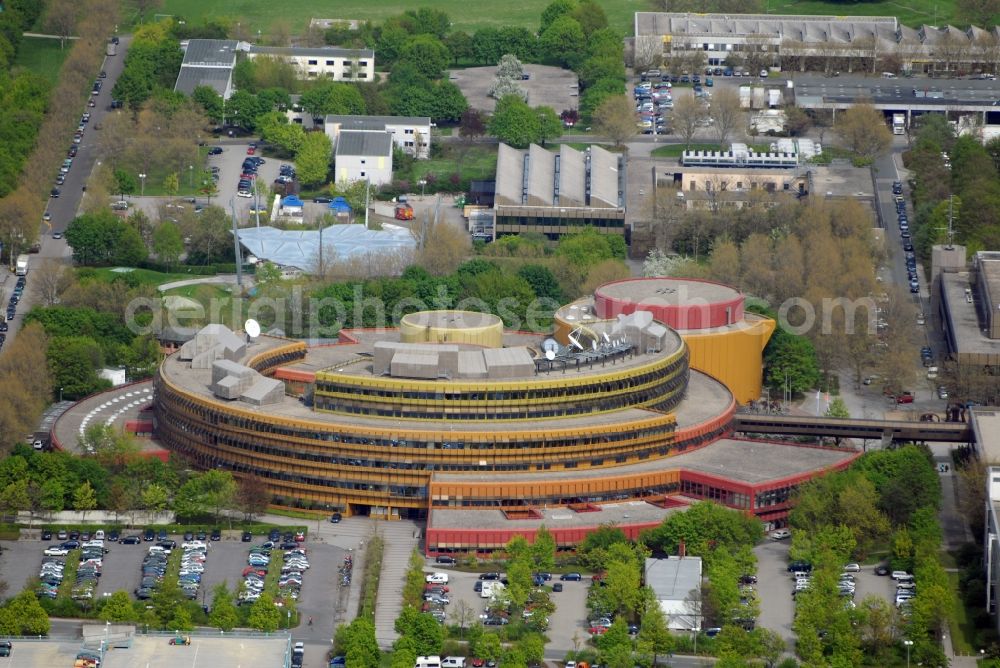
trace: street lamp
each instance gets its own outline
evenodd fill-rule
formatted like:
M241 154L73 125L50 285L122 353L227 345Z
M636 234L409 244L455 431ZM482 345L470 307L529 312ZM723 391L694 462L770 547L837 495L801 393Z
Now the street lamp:
M143 172L138 174L139 177L141 182L141 197L145 196L144 195L144 185L147 174Z
M63 398L63 389L61 386L59 389L59 399L60 403L62 402Z
M912 640L904 640L903 643L906 648L907 662L907 668L909 668L910 664L910 649L914 643Z
M189 165L189 186L193 188L193 165Z
M427 183L426 179L421 179L417 181L419 182L418 183L421 187L421 196L422 200L425 194L425 187Z

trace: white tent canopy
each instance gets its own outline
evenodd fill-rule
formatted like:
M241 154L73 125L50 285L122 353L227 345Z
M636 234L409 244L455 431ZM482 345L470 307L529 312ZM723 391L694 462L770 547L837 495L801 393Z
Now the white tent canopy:
M381 230L369 230L362 224L342 224L328 226L322 230L322 243L329 260L363 257L385 253L412 253L416 248L416 242L409 230L400 226L383 224ZM242 246L259 259L269 261L281 266L307 270L315 264L319 256L320 230L283 230L268 226L238 229L239 240Z

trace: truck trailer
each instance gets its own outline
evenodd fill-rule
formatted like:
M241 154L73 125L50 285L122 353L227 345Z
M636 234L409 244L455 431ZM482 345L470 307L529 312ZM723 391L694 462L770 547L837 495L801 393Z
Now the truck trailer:
M16 276L24 276L27 274L29 257L27 254L22 254L17 257L16 262Z
M894 135L904 135L906 131L906 118L905 114L893 114L892 119L892 130Z

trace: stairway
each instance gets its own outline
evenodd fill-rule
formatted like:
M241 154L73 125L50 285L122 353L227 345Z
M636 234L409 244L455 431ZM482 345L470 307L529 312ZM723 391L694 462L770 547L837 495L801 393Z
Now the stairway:
M412 551L419 546L420 526L412 521L377 522L377 531L382 535L385 544L375 617L375 631L377 640L382 648L389 648L398 636L394 629L394 624L402 608L402 594L408 562ZM358 612L356 608L350 611L352 616Z

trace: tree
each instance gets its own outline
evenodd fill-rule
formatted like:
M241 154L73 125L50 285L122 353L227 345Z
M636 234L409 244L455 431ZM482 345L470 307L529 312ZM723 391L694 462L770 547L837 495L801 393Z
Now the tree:
M45 306L52 306L57 303L61 294L72 285L74 278L71 272L67 271L63 264L51 258L46 258L38 268L33 268L32 272L34 285Z
M60 40L60 48L64 49L66 40L75 31L79 18L80 5L72 0L56 0L48 4L45 23L46 29L57 35Z
M661 525L642 534L642 541L651 549L668 554L675 554L682 540L685 544L687 554L710 559L712 555L721 550L734 549L741 546L752 546L762 537L763 529L759 520L747 517L738 511L729 509L709 501L702 501L691 505L687 511L668 516Z
M538 141L541 128L538 115L532 110L524 100L514 95L507 95L499 100L494 113L489 122L489 128L490 134L505 143L517 148L525 148L530 144Z
M662 37L655 35L643 35L635 37L634 46L633 64L636 72L643 72L653 68L657 68L662 64L663 58L663 48Z
M561 17L570 15L576 8L576 2L573 0L554 0L546 6L541 15L539 33L543 33L555 20Z
M539 44L546 58L564 67L573 68L581 61L581 46L587 42L583 29L578 21L568 15L563 15L556 19L539 35Z
M115 191L120 194L122 199L127 195L132 195L137 188L136 177L131 172L121 169L114 170L115 187Z
M365 104L360 92L357 87L347 83L335 82L321 82L301 95L299 103L304 109L314 116L324 116L328 114L344 115L359 114L365 114Z
M549 140L555 139L561 136L563 131L563 126L562 122L553 109L547 106L540 106L533 108L538 117L538 140L544 147Z
M717 90L712 99L709 115L713 122L713 127L719 142L721 151L729 138L745 118L741 106L738 92L732 87L725 87Z
M97 500L95 492L89 481L85 481L80 486L75 489L74 494L73 505L75 510L80 511L84 518L87 511L97 508Z
M171 221L162 221L155 230L153 236L153 249L159 261L170 266L176 264L184 250L182 235L176 224Z
M225 113L225 103L222 97L212 88L208 86L197 86L192 92L191 98L200 106L203 112L212 122L219 123L224 119Z
M421 75L433 80L441 78L451 59L448 49L440 40L430 34L420 34L412 36L404 43L401 53L402 60L414 66Z
M839 135L846 145L857 157L867 160L872 160L884 154L890 147L892 140L892 135L885 123L883 113L869 104L855 104L841 115L836 127Z
M453 223L442 219L429 227L419 249L417 260L418 264L437 276L451 274L468 256L471 250L471 242L467 232Z
M18 594L6 604L0 619L4 621L7 628L0 629L0 633L7 635L42 636L48 635L50 628L50 621L47 613L41 606L33 590L27 589Z
M544 572L551 571L555 566L555 557L557 545L554 537L550 531L542 524L536 532L534 541L531 546L532 568L537 572Z
M120 623L136 622L137 617L130 597L127 591L120 590L113 593L107 600L100 613L100 619L111 622Z
M850 413L842 397L834 397L831 401L825 414L827 417L850 418Z
M119 229L119 237L112 260L117 264L127 266L136 266L148 257L148 251L142 238L139 232L135 227L128 225L122 225Z
M28 491L28 481L24 479L9 482L0 493L0 509L3 513L5 520L12 515L16 518L16 513L30 509L31 501Z
M169 492L165 487L157 483L149 483L141 493L141 499L142 507L150 511L159 512L165 509L169 502Z
M280 627L281 621L281 613L274 603L273 597L268 591L264 591L259 597L251 606L249 613L247 617L247 622L251 628L268 633L276 631Z
M475 622L477 615L476 610L472 607L463 599L459 599L456 604L452 609L450 615L452 623L460 629L461 635L464 639L466 627Z
M684 142L686 148L690 148L691 143L701 124L707 116L705 109L695 96L679 96L674 105L672 117L672 129Z
M299 153L296 157L295 163L297 175L303 184L313 186L321 184L326 181L329 169L332 146L329 138L325 133L319 132L306 133Z
M613 140L616 146L620 146L623 142L635 134L636 127L635 114L631 100L626 95L607 97L593 113L593 127L595 134L608 137Z
M482 112L476 109L468 109L462 114L459 128L459 132L463 139L470 141L477 139L486 134L487 127Z
M497 71L496 76L499 78L505 78L513 80L521 80L523 72L523 67L521 62L514 54L505 54L500 60L497 66Z
M642 622L637 639L639 652L650 655L652 659L651 664L654 668L657 664L659 655L668 655L673 652L675 643L668 627L664 613L657 600L647 602L642 618Z
M252 521L254 517L263 513L267 508L271 500L271 494L263 480L255 476L242 478L238 481L237 498L238 509L244 514L245 519Z
M134 7L141 23L146 17L149 12L156 9L162 9L165 0L130 0L131 7Z

